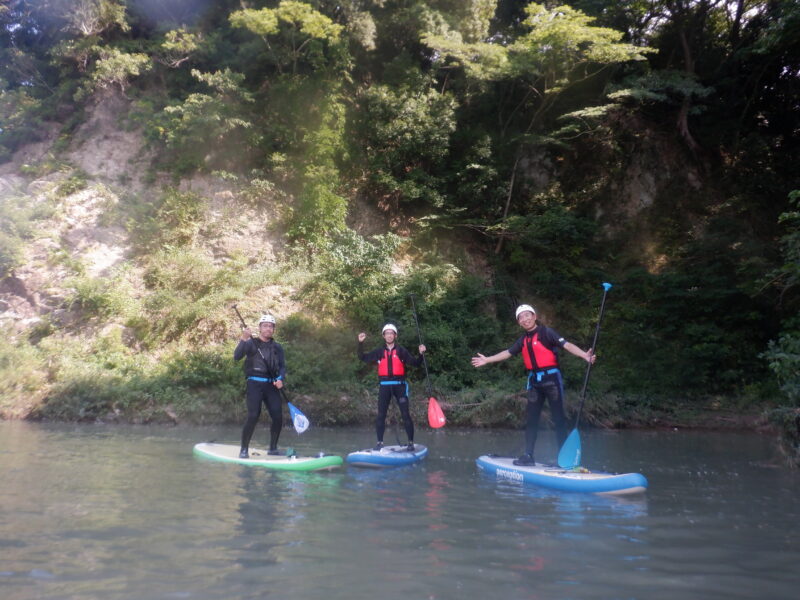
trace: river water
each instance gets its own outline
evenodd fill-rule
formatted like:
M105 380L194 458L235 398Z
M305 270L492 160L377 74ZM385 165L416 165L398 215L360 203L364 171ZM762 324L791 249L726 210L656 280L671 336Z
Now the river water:
M420 430L417 441L429 447L428 459L416 466L376 471L345 467L325 473L284 473L207 461L193 456L191 446L200 441L236 442L240 428L65 425L0 422L0 598L7 600L54 599L225 599L272 598L284 600L553 599L797 598L800 557L798 538L800 474L777 468L772 439L754 434L667 431L582 432L585 467L646 474L650 485L647 494L626 498L560 493L493 479L477 471L474 459L482 453L515 454L521 449L521 431ZM300 436L287 429L280 442L304 454L322 451L341 454L373 444L370 429L312 429ZM556 453L551 432L541 432L536 458L550 460ZM263 442L267 434L261 427L255 437Z

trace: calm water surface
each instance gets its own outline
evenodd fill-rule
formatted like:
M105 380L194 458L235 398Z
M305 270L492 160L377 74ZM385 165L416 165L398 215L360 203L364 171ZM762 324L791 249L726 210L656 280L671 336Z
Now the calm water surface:
M416 441L430 446L427 460L418 466L379 471L344 468L328 473L283 473L201 460L192 455L192 444L213 439L236 443L239 427L191 428L50 425L0 421L0 598L7 600L50 599L224 599L271 598L292 600L555 599L797 598L800 545L798 539L800 475L770 466L776 459L771 439L759 435L699 432L583 432L584 465L621 472L638 471L649 477L648 493L627 499L560 493L493 480L477 471L474 458L483 453L518 454L523 433L514 431L421 430ZM311 429L300 437L286 429L280 441L303 453L323 451L342 454L372 444L370 429ZM551 460L556 454L551 432L541 433L536 457ZM255 436L262 442L267 435L262 427Z

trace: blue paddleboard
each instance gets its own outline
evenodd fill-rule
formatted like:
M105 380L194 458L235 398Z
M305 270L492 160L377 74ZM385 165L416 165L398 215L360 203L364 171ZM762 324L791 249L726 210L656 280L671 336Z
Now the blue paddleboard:
M427 447L419 444L415 444L415 448L413 452L407 450L405 446L396 445L392 446L385 446L380 450L367 449L354 452L347 455L346 462L354 466L373 468L390 467L408 465L416 463L420 461L427 455L428 451Z
M535 485L560 491L620 495L642 493L647 489L648 483L645 477L638 473L616 474L592 471L581 467L568 470L555 466L538 463L530 466L513 465L515 458L484 455L475 460L479 469L500 479Z

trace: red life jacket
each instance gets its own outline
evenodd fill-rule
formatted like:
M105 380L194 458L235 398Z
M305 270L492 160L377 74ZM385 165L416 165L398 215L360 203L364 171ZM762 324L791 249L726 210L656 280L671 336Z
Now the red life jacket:
M400 377L405 376L405 368L403 363L397 355L397 349L396 347L391 350L384 349L384 353L383 358L378 361L378 373L379 377L391 377L395 376Z
M529 370L540 370L558 367L558 362L557 355L552 351L545 347L542 343L538 341L538 331L529 337L527 334L523 340L523 347L522 351L525 367Z

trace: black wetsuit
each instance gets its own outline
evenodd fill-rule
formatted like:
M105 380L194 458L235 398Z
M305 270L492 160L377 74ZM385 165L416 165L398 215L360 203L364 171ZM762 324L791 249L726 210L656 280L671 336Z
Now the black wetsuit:
M530 370L528 377L526 417L526 454L533 456L534 449L537 438L540 415L545 401L549 402L550 410L556 433L559 450L567 438L567 431L563 400L564 396L563 387L563 380L560 370L557 365L541 370ZM566 344L566 340L553 330L543 325L539 325L537 320L537 326L532 332L527 332L515 341L508 351L511 355L517 355L522 352L524 343L536 333L541 344L555 354Z
M408 386L405 379L405 375L396 375L391 372L391 361L389 361L389 373L385 376L379 376L380 383L378 401L378 414L376 420L376 433L378 442L382 442L385 431L385 421L392 398L395 398L403 420L404 428L408 437L409 444L414 442L414 426L409 409ZM358 359L368 363L375 363L384 358L384 352L388 349L385 345L365 354L363 341L358 343ZM396 355L404 365L418 366L422 364L423 356L415 358L403 347L395 344Z
M247 377L246 394L248 415L242 433L241 447L245 449L249 448L249 443L261 413L262 401L266 406L271 419L270 436L270 450L276 450L283 423L281 395L279 390L273 383L278 380L285 380L286 371L283 348L274 339L264 342L258 338L253 338L247 341L240 341L234 351L234 360L238 361L245 357L244 370Z

